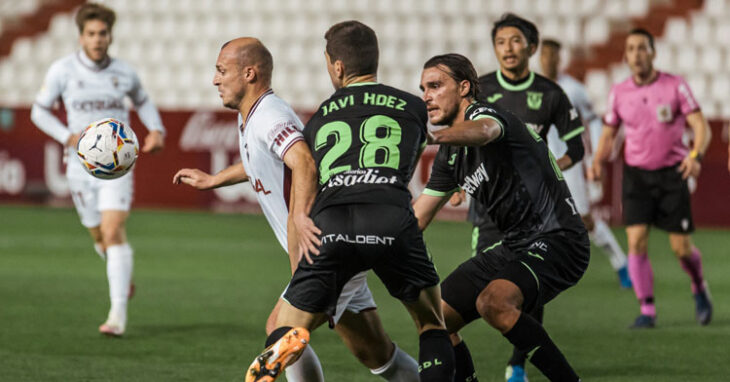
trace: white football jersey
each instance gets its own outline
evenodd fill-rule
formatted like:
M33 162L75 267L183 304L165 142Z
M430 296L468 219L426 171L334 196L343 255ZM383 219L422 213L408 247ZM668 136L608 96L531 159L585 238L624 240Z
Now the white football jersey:
M116 118L129 126L129 110L125 102L125 97L129 97L137 109L140 116L148 130L164 130L159 114L143 89L136 73L126 62L110 57L100 65L88 58L81 50L54 62L46 75L43 86L37 95L34 104L34 109L42 108L31 115L40 129L63 145L70 135L80 133L89 123L106 118ZM67 125L62 124L49 112L59 97L63 102L67 118ZM78 161L70 161L68 172L82 170Z
M91 122L106 118L115 118L129 125L129 109L125 106L124 99L127 95L137 107L147 102L147 95L140 83L138 76L131 66L125 62L115 58L109 58L104 65L97 65L87 57L82 51L78 51L54 62L47 73L43 86L36 98L35 103L49 110L60 97L67 112L67 126L70 133L79 133ZM146 126L149 130L164 130L158 116L157 122ZM58 134L53 132L48 134L55 138Z
M287 226L289 198L291 182L291 170L284 164L283 159L287 151L294 143L304 140L302 133L303 125L289 104L274 94L272 90L269 90L258 99L249 112L244 125L239 114L239 145L242 162L250 183L256 192L257 199L271 227L284 250L288 252L287 239Z

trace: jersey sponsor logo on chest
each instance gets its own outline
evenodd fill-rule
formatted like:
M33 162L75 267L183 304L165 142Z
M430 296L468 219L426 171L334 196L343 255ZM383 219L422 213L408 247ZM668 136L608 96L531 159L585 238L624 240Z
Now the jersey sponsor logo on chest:
M109 110L124 110L124 104L122 99L107 99L105 100L93 100L73 101L71 106L75 110L88 112L92 111Z
M477 188L481 185L481 183L489 181L489 177L485 168L484 162L470 175L465 176L463 184L460 185L461 188L471 195L475 193Z

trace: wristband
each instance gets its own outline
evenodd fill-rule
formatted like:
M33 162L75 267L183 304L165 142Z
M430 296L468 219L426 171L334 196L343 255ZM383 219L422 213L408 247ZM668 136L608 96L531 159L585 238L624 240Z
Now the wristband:
M703 154L700 153L696 150L692 150L690 153L690 157L698 162L701 162L703 157Z

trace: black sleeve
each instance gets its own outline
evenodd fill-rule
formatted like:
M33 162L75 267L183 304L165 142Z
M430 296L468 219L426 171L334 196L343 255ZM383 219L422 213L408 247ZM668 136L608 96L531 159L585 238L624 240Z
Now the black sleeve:
M566 142L567 148L566 154L570 157L573 163L577 163L583 158L585 151L581 135L586 130L577 111L573 106L561 88L559 95L557 106L553 114L553 121L558 131L558 134L562 140Z
M453 166L448 164L449 160L449 149L445 146L441 146L434 160L429 180L423 192L424 194L438 197L447 196L458 190L459 186L456 182L454 175L454 170ZM456 155L455 151L452 155Z

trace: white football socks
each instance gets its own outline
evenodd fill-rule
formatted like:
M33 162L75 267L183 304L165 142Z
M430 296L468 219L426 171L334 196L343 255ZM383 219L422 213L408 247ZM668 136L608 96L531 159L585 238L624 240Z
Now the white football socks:
M127 304L133 269L133 251L127 242L123 244L110 246L106 250L107 258L107 273L111 306L109 313L107 324L116 325L123 329L125 328L127 316Z
M409 355L403 351L394 343L395 348L394 353L390 360L384 365L376 369L371 369L371 373L379 376L385 380L391 382L418 382L419 380L418 363Z
M103 245L99 243L94 243L94 248L96 252L101 258L102 260L106 261L106 253L103 248Z
M285 370L287 381L292 382L325 382L320 361L311 346L307 346L298 360L286 368Z
M627 262L626 255L618 243L613 233L606 223L601 219L595 219L593 231L590 234L591 239L595 245L602 249L603 252L607 255L614 270L618 270L626 266Z

